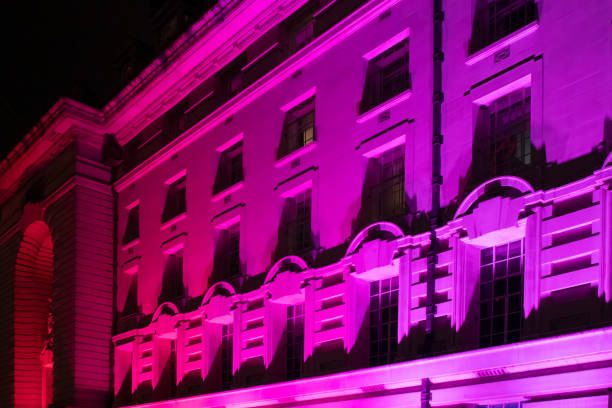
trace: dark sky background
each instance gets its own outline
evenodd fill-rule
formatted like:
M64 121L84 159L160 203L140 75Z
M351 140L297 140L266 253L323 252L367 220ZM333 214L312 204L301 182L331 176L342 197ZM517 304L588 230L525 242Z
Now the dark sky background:
M32 1L22 0L3 4L3 22L0 27L4 44L1 58L3 69L0 87L0 158L4 158L21 138L38 122L41 117L62 95L69 96L98 108L104 105L114 94L112 82L117 73L112 64L122 50L135 38L147 44L152 44L153 28L148 17L148 0L122 0Z

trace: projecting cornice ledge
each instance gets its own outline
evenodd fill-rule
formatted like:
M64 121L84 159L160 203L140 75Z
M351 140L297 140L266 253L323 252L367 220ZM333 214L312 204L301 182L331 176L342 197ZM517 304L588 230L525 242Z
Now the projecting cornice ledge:
M103 115L100 111L68 98L61 97L52 107L0 163L0 203L4 202L18 187L24 177L32 174L32 169L40 167L44 163L60 154L71 143L76 140L76 133L82 133L88 137L92 137L103 134Z
M507 400L519 401L527 397L534 397L608 388L612 386L612 366L603 363L612 361L612 327L595 330L458 353L359 370L275 384L260 386L147 404L148 407L159 407L186 408L195 406L258 407L309 402L348 401L372 397L382 404L393 406L419 406L421 380L428 377L435 386L432 392L432 403L439 406L474 403L502 397Z

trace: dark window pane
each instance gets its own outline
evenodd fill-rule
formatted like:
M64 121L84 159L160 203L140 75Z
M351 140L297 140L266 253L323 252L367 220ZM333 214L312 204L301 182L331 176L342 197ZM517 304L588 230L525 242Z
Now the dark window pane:
M519 294L518 295L514 295L509 297L509 313L516 312L520 311L522 307L522 296L523 295Z
M510 258L515 257L517 257L521 255L521 241L519 240L520 241L515 241L510 243L509 246L509 256Z
M493 317L493 333L503 333L505 329L504 324L505 319L504 316Z
M480 289L480 300L482 301L491 299L492 295L492 285L491 283L487 283L485 284L481 284Z
M496 261L505 260L507 257L507 250L508 246L506 245L501 245L496 247L495 248L495 259Z
M501 280L496 280L494 283L494 295L496 298L501 297L506 295L506 280L504 279L499 279Z
M481 250L481 265L491 264L493 261L493 248L486 248Z
M508 279L508 292L509 294L520 293L522 290L522 276L520 275L516 275L518 276L513 276Z
M491 330L491 320L489 319L482 319L480 322L480 334L482 335L480 336L489 334Z
M480 269L480 283L484 283L488 282L492 280L493 270L493 265L485 265L487 266L482 266Z
M521 258L514 258L509 260L508 265L509 263L508 274L511 275L515 275L521 273Z
M514 313L514 314L510 314L508 318L508 330L511 331L516 330L520 330L521 326L522 313Z
M480 317L481 319L485 319L491 317L491 305L489 302L485 302L480 304Z
M505 297L495 298L493 305L493 312L494 316L502 316L506 313L505 306Z
M506 276L507 268L507 261L502 261L500 262L496 262L495 265L495 269L494 274L496 279L498 278L502 278Z

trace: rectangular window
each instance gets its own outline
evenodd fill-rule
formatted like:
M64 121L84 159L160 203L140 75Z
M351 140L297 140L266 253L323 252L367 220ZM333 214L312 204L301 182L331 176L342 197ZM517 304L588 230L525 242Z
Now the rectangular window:
M220 243L223 256L223 275L224 280L229 280L240 275L241 270L240 265L240 224L236 223L225 230L221 231Z
M524 172L529 171L529 167L536 164L535 154L530 135L531 131L531 95L530 88L522 88L501 97L484 106L479 107L474 144L475 152L474 169L475 183L479 183L485 180L503 175L517 175L525 177Z
M472 37L470 41L470 53L473 53L497 41L532 22L537 20L537 7L534 0L483 0L477 2L474 18L474 22L472 32Z
M293 198L295 205L295 213L293 219L289 225L289 247L290 253L298 253L312 247L311 226L311 190L309 189L300 193L295 197Z
M181 298L185 295L184 291L183 276L183 268L184 254L182 249L171 254L167 255L166 263L164 273L162 280L162 287L159 302L160 304L166 301L175 301Z
M315 103L314 97L309 99L287 112L285 118L281 143L279 150L279 158L284 156L309 144L315 141Z
M128 218L127 222L126 227L122 241L123 245L125 245L139 238L139 205L136 205L129 210Z
M304 357L304 303L301 304L288 306L287 311L287 325L286 329L287 339L287 355L286 360L287 380L300 379L302 370Z
M369 318L370 343L369 361L371 366L393 363L397 355L398 337L397 333L399 284L399 276L378 281L370 282L370 295Z
M369 195L369 200L372 207L372 221L389 220L404 215L405 211L405 176L404 157L405 145L400 145L384 153L374 160L373 166L378 174L375 177L375 184L370 188Z
M523 284L524 252L522 239L513 242L483 249L480 254L480 346L484 347L504 344L519 341L523 322Z
M218 74L221 82L221 89L223 89L223 95L226 100L231 98L238 94L245 86L242 68L246 65L246 54L242 54L234 59L223 71Z
M291 53L296 52L304 47L314 39L314 20L311 18L307 18L295 27L294 31L292 31L290 41Z
M186 212L186 175L171 183L168 189L162 218L162 222L166 222L177 216Z
M496 100L489 105L490 146L494 176L505 174L516 170L523 166L531 164L531 150L530 127L531 118L530 101L530 88L524 88L504 96Z
M222 340L221 349L222 365L221 369L222 385L222 390L227 390L231 388L233 376L233 328L232 324L227 324L222 326Z
M243 170L243 145L241 141L228 149L222 152L217 173L217 178L215 182L214 193L217 193L224 190L233 185L243 180L244 175Z
M360 108L361 113L365 112L387 100L411 88L411 80L409 68L409 39L405 39L371 60L369 62L366 75L366 81Z

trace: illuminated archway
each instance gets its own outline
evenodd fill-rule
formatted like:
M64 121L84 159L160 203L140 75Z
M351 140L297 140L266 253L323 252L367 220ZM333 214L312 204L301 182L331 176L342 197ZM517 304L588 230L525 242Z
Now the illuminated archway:
M367 241L369 235L374 233L380 236L387 236L390 238L394 239L404 236L403 231L396 224L389 222L378 222L370 225L359 232L353 239L349 245L345 255L347 256L356 252L363 243Z
M25 230L17 257L15 268L14 313L14 396L15 406L24 407L47 407L52 403L53 387L53 319L51 312L51 302L53 283L53 245L49 228L43 221L35 221Z
M521 178L514 176L502 176L488 180L477 187L462 201L455 214L454 220L466 214L478 201L480 199L486 195L487 191L491 188L498 188L503 187L511 189L522 195L534 191L534 189L528 182Z
M301 257L291 255L293 256L288 256L281 259L274 264L266 276L264 282L268 283L274 279L277 273L287 270L291 270L293 272L301 272L309 268L307 264Z

